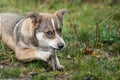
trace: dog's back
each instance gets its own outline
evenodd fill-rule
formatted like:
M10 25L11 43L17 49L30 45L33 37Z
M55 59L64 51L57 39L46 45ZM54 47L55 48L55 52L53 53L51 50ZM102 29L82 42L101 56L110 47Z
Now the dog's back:
M1 38L3 42L9 46L13 48L14 44L13 37L13 32L14 28L18 21L22 19L24 17L16 14L8 13L1 13L0 16L0 40Z

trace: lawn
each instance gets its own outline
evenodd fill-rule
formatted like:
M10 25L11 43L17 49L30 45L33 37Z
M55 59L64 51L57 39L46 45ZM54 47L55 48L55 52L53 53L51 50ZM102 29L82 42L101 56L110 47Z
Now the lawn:
M63 37L65 41L66 45L65 48L60 51L57 52L59 58L62 65L64 65L65 69L64 71L58 71L54 72L52 71L48 71L49 67L45 62L38 60L33 61L28 63L20 61L16 59L13 51L9 48L1 41L0 42L0 80L21 80L73 80L120 80L120 9L119 0L118 3L112 2L115 0L105 0L97 2L92 3L90 2L82 2L86 0L82 0L48 0L50 1L44 0L0 0L0 13L4 13L9 12L25 15L29 12L48 12L53 13L57 10L64 8L65 8L69 10L71 14L65 14L65 17L63 23Z

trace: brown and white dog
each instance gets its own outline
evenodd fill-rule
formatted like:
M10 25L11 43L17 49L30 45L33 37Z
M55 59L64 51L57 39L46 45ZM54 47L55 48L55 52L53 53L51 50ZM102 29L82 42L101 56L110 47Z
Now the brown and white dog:
M65 44L63 39L62 36L62 25L63 18L65 13L68 13L68 10L64 9L61 9L52 14L50 13L30 13L25 16L21 16L17 14L7 13L1 13L0 16L0 39L12 49L15 51L15 56L16 54L17 59L25 61L27 60L31 60L38 59L48 62L48 60L52 54L51 55L50 48L50 47L55 48L53 49L59 50L63 48ZM57 69L59 70L64 68L60 63L57 56L56 55L57 65Z

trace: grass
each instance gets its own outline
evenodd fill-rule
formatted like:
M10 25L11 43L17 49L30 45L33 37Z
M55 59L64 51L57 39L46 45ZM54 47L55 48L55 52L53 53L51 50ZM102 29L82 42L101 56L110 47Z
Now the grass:
M19 79L46 80L52 80L56 79L65 80L119 80L120 78L120 22L120 5L117 4L109 5L107 1L92 4L88 3L81 3L81 1L76 0L75 2L71 2L71 1L67 2L68 0L64 1L54 0L43 3L38 0L34 1L35 0L10 0L8 1L4 0L0 0L0 13L5 12L10 12L17 13L23 15L24 15L28 12L32 12L30 11L37 12L54 12L59 9L64 8L68 8L66 9L70 10L71 14L67 14L65 15L63 31L63 37L66 43L66 47L62 50L57 52L58 55L61 63L65 66L65 70L62 72L56 71L58 72L47 72L48 65L45 63L41 61L36 60L28 63L22 62L16 59L13 51L9 49L6 45L2 43L2 40L0 43L0 78L3 79ZM96 41L96 27L98 24L100 31L100 41ZM97 25L96 21L98 21Z

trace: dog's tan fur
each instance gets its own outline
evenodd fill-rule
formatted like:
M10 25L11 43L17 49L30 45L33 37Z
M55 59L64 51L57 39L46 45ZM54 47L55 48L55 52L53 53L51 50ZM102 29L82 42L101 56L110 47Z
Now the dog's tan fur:
M54 19L55 23L54 21L55 24L52 23L52 25L57 31L59 27L62 26L62 22L64 13L69 11L65 10L67 9L62 9L53 14L47 13L30 13L26 15L28 16L21 16L16 14L8 13L4 13L0 14L0 39L12 49L15 51L15 56L16 54L17 59L26 61L27 60L41 59L42 60L47 62L50 57L53 54L51 54L49 46L47 47L44 46L46 45L39 45L43 42L38 42L40 41L36 38L35 34L39 33L38 32L43 30L44 32L45 33L49 30L53 31L52 27L50 27L51 21L50 23L49 18L50 20ZM42 37L47 40L50 41L56 37L59 36L57 37L61 36L61 33L54 32L54 37L48 39L45 35L45 34ZM62 64L61 66L58 59L56 55L57 61L57 68L59 69L63 69L63 68Z

